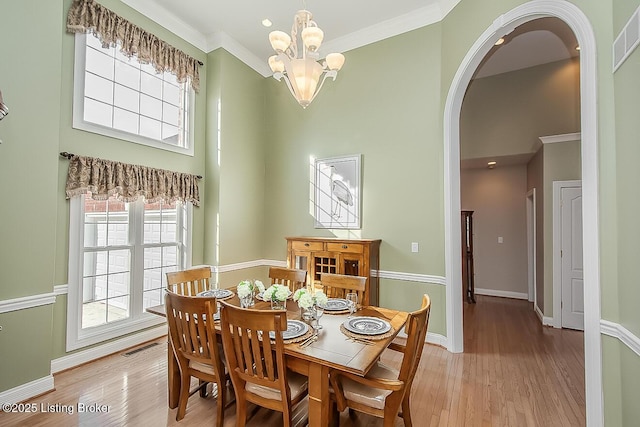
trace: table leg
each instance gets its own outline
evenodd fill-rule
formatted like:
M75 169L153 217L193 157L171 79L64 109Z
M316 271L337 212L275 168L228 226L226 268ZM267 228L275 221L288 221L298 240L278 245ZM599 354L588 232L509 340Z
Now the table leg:
M168 404L169 408L173 409L177 408L180 394L180 380L179 367L173 351L170 339L167 344L167 353L168 357L167 362L167 368L168 376L167 380L168 390Z
M328 426L330 406L329 399L329 368L322 365L312 363L309 367L309 427L323 427Z

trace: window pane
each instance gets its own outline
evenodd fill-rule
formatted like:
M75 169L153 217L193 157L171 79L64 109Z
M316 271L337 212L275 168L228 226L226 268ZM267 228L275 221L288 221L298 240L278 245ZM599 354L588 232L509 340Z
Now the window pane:
M129 281L130 275L127 271L127 273L123 273L111 274L108 275L108 288L107 297L112 298L129 295L130 294Z
M180 145L179 128L175 126L169 125L163 122L162 127L162 140L167 143L174 145Z
M122 250L115 250L109 251L109 273L111 274L115 273L128 272L130 271L130 252L127 248Z
M154 306L159 305L164 303L164 292L161 288L156 290L151 290L143 292L143 309Z
M102 77L86 72L85 75L85 96L109 104L113 104L113 82Z
M115 50L115 58L119 61L139 69L139 63L136 56L134 56L130 58L123 54L120 48L120 47L119 43L118 46Z
M120 61L115 61L115 81L120 84L124 85L137 91L139 91L140 87L140 70L132 65L124 63Z
M176 246L172 246L168 247L164 247L163 250L163 266L174 266L178 265L179 261L178 256L178 251Z
M140 99L140 114L156 119L160 120L162 117L162 103L160 100L141 94Z
M87 34L86 37L86 43L87 45L99 50L106 52L104 53L110 56L114 56L115 52L115 48L113 47L103 47L101 42L100 41L95 35L91 34Z
M152 269L145 269L144 273L143 288L144 290L159 289L163 288L162 274L162 270L159 268Z
M142 92L156 98L161 99L162 95L162 80L154 75L143 72L141 74L141 92Z
M115 85L114 104L116 106L137 113L139 110L139 106L140 102L139 98L140 96L139 92L133 90L118 84Z
M84 247L93 247L106 246L107 224L103 222L94 222L90 223L86 223L84 233Z
M86 70L92 73L113 81L114 71L114 61L113 57L109 55L109 51L101 49L97 50L93 48L86 48Z
M106 275L108 272L108 251L99 251L97 252L87 252L84 254L83 277L88 278L102 275ZM93 295L93 288L91 291L91 295Z
M107 321L109 323L125 319L129 317L129 296L120 297L107 300L107 306L108 310L107 315Z
M84 113L83 117L84 121L93 123L109 127L112 127L112 119L113 107L109 105L87 98L85 98L84 103Z
M144 269L154 269L162 267L162 248L158 247L154 247L150 248L144 248Z
M177 240L177 225L174 223L163 223L161 226L161 240L163 243L176 242Z
M163 115L162 120L166 123L176 126L178 126L179 122L179 110L176 106L169 104L165 102L163 105Z
M161 138L161 122L159 121L147 118L148 117L140 116L140 135L148 137L153 139L160 140Z
M82 328L84 329L106 324L106 305L105 301L98 301L92 302L84 303L82 307Z
M160 222L147 222L147 220L145 217L144 234L144 244L156 243L160 243Z
M137 134L139 129L138 124L139 115L119 108L115 108L114 113L114 123L113 127L128 132L132 133Z
M163 96L163 100L167 102L171 103L175 105L180 105L180 91L179 87L169 83L165 81L163 84L164 91Z

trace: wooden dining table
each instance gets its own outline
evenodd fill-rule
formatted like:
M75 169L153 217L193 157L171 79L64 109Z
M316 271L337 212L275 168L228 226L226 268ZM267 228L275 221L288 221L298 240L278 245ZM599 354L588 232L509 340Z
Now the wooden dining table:
M354 316L368 316L383 319L390 323L392 330L382 339L363 342L351 339L342 332L340 326L348 319L348 314L330 314L325 311L325 315L320 318L320 329L317 341L303 348L297 343L285 344L285 352L289 369L308 376L309 427L328 426L330 414L329 395L329 373L331 369L363 376L374 366L380 356L404 325L408 317L407 312L371 306L359 308ZM177 408L180 391L180 381L179 368L169 341L168 356L168 392L169 408ZM295 302L288 300L287 305L287 319L300 319L300 310ZM147 312L166 317L164 304L147 308ZM270 309L270 303L257 300L254 309ZM239 305L239 299L235 296L224 300L235 305ZM215 329L220 329L218 321Z

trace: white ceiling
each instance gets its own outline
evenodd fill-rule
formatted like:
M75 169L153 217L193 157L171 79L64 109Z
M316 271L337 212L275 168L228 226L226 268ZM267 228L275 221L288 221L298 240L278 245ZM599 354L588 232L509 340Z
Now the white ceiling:
M231 1L207 0L121 0L126 4L137 10L205 52L222 47L265 76L272 75L266 61L273 52L267 37L271 30L280 30L289 33L297 10L306 9L312 12L313 18L325 34L325 40L320 50L321 55L333 52L343 52L415 29L441 20L460 0L265 0L235 0ZM273 22L272 28L265 28L261 23L266 17Z

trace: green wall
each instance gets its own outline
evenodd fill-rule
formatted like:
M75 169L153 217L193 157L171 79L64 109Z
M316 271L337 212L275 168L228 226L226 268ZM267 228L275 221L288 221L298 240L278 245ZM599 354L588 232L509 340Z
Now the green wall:
M637 187L640 180L640 169L637 162L640 157L640 145L637 138L640 133L640 122L637 116L640 106L640 85L637 80L640 70L640 52L637 48L613 74L615 85L616 164L617 200L618 252L617 262L618 278L618 296L619 306L617 322L623 326L636 336L640 336L640 311L637 306L640 299L640 287L638 283L637 266L638 242L640 238L640 229L637 225L637 212L640 212L640 194ZM637 397L640 393L640 358L624 345L618 343L620 355L619 364L621 373L622 425L632 425L640 420L640 408ZM633 13L640 4L639 0L613 1L614 9L614 38L618 35Z
M0 25L6 34L21 34L0 45L0 86L11 112L0 124L0 194L6 202L0 209L0 236L5 244L0 255L0 300L52 292L53 286L67 283L68 205L63 192L67 162L57 157L60 150L201 174L202 207L194 209L193 264L227 264L265 259L284 260L287 235L333 236L332 231L315 229L310 211L309 175L311 159L362 153L362 231L337 235L382 239L381 270L444 276L443 106L456 70L475 41L498 16L524 1L500 0L489 2L462 0L442 22L345 53L347 63L335 82L329 80L316 100L303 111L280 82L260 77L223 50L205 54L117 0L100 0L106 6L205 62L201 90L196 99L195 157L185 156L75 130L71 126L73 38L63 30L70 1L1 2ZM640 204L634 185L638 180L637 107L640 54L636 51L614 75L611 71L611 43L639 1L576 0L593 27L597 42L599 162L602 316L640 336L640 315L634 304L639 298L633 259L638 233L634 218ZM0 359L13 369L0 371L0 392L48 375L50 360L64 354L66 297L58 297L57 304L0 314ZM606 426L629 425L640 416L632 398L640 392L638 377L639 358L618 340L604 338L603 361ZM425 291L433 297L430 332L446 334L445 289L442 285L382 279L381 288L382 305L414 310L416 298ZM265 277L265 267L220 274L222 287L232 286L241 278ZM24 176L24 164L37 171L37 180ZM21 358L25 347L36 356L26 364ZM214 244L220 213L220 252ZM420 253L410 253L410 242L420 242ZM221 121L217 119L217 100L222 100ZM218 141L222 151L218 168Z

